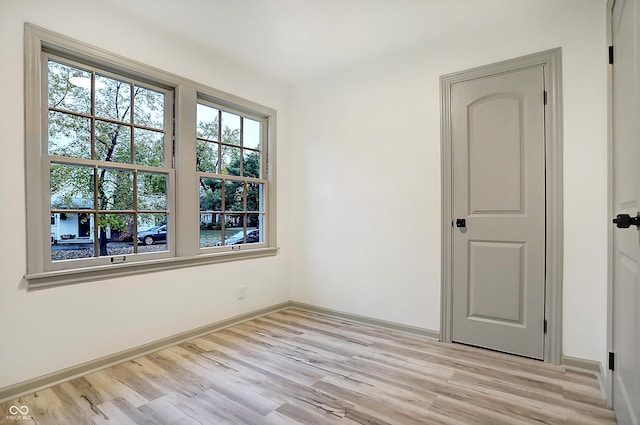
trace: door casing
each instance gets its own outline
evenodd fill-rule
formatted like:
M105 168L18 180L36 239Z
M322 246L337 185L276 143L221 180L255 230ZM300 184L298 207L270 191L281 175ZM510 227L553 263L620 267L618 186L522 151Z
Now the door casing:
M451 102L451 86L456 83L538 65L543 65L545 70L544 83L547 94L547 104L545 110L545 178L546 206L545 279L546 283L545 298L545 319L547 323L544 345L544 361L560 365L562 352L562 257L563 253L562 204L562 159L561 48L549 50L468 70L440 76L441 118L441 159L442 181L442 267L441 318L440 337L443 342L452 342L453 304L452 290L453 244L452 208L453 192L452 177Z

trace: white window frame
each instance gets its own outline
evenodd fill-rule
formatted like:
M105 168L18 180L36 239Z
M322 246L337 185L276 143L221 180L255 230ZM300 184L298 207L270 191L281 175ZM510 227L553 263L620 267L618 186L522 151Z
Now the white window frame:
M276 239L276 110L100 49L33 25L25 23L25 124L27 271L25 277L29 289L91 281L205 264L277 255ZM99 261L80 267L81 261L52 262L50 245L49 180L49 162L45 160L47 135L46 120L47 108L43 106L43 74L46 70L43 52L105 70L166 89L173 93L173 168L169 177L168 201L173 233L168 251L160 255L134 255L124 263L118 258L105 264ZM262 173L266 183L264 191L265 213L263 242L205 249L200 248L199 176L196 170L196 103L202 99L214 103L230 112L259 120L262 128Z

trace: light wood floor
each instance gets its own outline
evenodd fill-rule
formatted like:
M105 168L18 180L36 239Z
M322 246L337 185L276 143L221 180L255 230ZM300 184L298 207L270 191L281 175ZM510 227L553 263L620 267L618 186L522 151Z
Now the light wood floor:
M572 372L544 363L455 344L444 344L296 309L287 309L56 386L0 406L0 421L15 425L24 423L72 425L103 424L165 424L169 425L272 424L410 424L615 424L615 418L602 399L594 376ZM29 407L30 423L7 418L11 405Z

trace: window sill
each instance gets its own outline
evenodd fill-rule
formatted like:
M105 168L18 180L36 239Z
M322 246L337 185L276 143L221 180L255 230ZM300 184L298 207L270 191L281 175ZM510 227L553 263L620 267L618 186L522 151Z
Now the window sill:
M79 283L137 275L182 268L240 260L275 256L279 248L271 247L235 252L228 252L212 254L206 254L190 257L162 259L125 264L119 264L84 268L80 269L47 272L25 275L28 290L33 290Z

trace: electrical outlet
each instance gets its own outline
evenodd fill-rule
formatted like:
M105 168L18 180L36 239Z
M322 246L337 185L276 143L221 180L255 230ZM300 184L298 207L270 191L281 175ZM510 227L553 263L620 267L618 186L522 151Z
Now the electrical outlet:
M244 285L240 285L239 287L238 285L238 299L244 299L246 294L245 291L245 287Z

